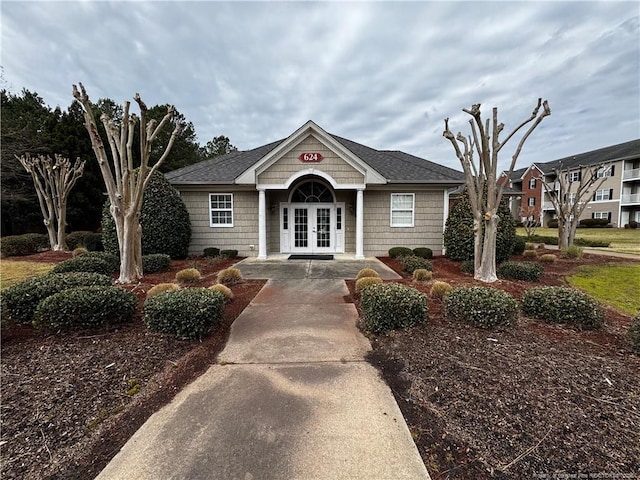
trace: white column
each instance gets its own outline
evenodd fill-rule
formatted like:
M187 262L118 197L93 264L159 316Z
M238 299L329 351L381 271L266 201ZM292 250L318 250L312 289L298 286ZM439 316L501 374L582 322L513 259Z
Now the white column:
M265 189L259 189L259 216L258 220L259 234L259 238L258 259L267 259L267 246L266 223L266 204Z
M356 252L355 259L364 259L363 237L364 231L363 227L364 223L364 219L363 216L364 212L363 197L363 189L357 189L356 210Z
M448 220L450 205L450 189L444 188L443 215L443 226L442 224L443 231L442 252L443 256L446 253L444 245L444 234L447 218Z

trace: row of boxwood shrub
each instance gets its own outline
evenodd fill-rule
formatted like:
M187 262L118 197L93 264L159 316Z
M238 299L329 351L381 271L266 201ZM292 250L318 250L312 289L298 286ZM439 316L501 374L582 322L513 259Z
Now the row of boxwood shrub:
M208 247L204 249L203 254L204 257L218 257L218 256L226 258L236 258L238 255L238 250L234 249L224 249L222 250L216 247Z
M525 315L552 323L570 323L585 329L594 329L602 327L604 323L604 310L593 297L581 291L567 287L534 287L524 292L521 301L522 311Z
M90 252L61 262L54 266L51 272L56 273L83 272L91 272L106 275L110 275L119 268L119 261L116 266L117 257L101 252Z
M537 262L515 262L507 261L497 266L496 273L498 277L506 279L517 280L521 280L533 282L538 281L541 276L544 272L544 268L543 265Z
M4 256L21 256L34 254L39 252L40 250L49 249L50 247L48 236L44 234L32 233L2 237L0 240L0 250Z
M39 303L43 300L57 293L73 288L87 286L111 286L111 280L108 276L97 273L79 272L70 273L52 273L23 281L8 287L0 292L0 302L2 306L2 324L16 323L23 324L31 323Z
M103 251L102 238L102 234L89 231L75 231L68 234L66 237L67 246L71 251L79 247L83 247L90 251Z
M422 257L414 255L408 255L400 257L402 265L403 270L411 274L416 270L421 269L433 271L433 266L431 261Z
M388 250L388 256L391 258L396 258L408 256L415 256L420 257L424 259L433 259L433 253L431 249L426 247L420 247L412 249L408 247L397 246L392 248Z
M516 300L510 295L504 291L488 287L457 287L449 291L444 299L444 311L447 318L458 321L462 321L476 326L487 327L502 325L511 325L516 323L518 314L518 305Z

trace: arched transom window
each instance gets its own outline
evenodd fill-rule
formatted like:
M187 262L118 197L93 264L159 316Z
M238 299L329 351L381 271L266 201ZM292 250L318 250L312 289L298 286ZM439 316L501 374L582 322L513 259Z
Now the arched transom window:
M294 190L291 196L291 203L333 203L334 201L333 194L330 188L323 183L313 180L301 184Z

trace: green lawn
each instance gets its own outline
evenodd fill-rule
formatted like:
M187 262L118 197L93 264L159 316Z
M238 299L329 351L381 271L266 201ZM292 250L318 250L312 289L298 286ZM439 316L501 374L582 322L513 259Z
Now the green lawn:
M578 269L578 274L566 277L567 281L572 285L588 293L599 301L613 306L623 312L634 315L640 311L640 264L613 264L615 265L597 266L582 265Z
M600 248L597 250L625 253L640 254L640 229L596 228L578 228L576 232L576 238L582 238L590 240L594 240L610 242L609 248ZM557 229L543 228L537 228L535 234L543 236L552 236L557 238ZM525 228L517 228L517 235L526 236Z
M37 276L43 275L50 271L54 266L54 264L37 262L11 261L9 260L2 260L0 263L0 290L20 281Z

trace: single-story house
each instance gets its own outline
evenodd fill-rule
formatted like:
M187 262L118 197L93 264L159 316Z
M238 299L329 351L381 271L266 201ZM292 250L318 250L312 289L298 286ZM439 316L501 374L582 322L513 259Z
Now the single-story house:
M463 173L400 151L377 150L328 133L312 121L308 121L287 138L246 151L236 151L169 172L165 176L180 193L189 212L192 225L192 237L189 254L201 254L206 247L238 250L240 255L264 258L276 254L350 254L359 257L385 255L392 246L429 247L438 255L443 249L443 230L449 208L449 193L464 182Z

